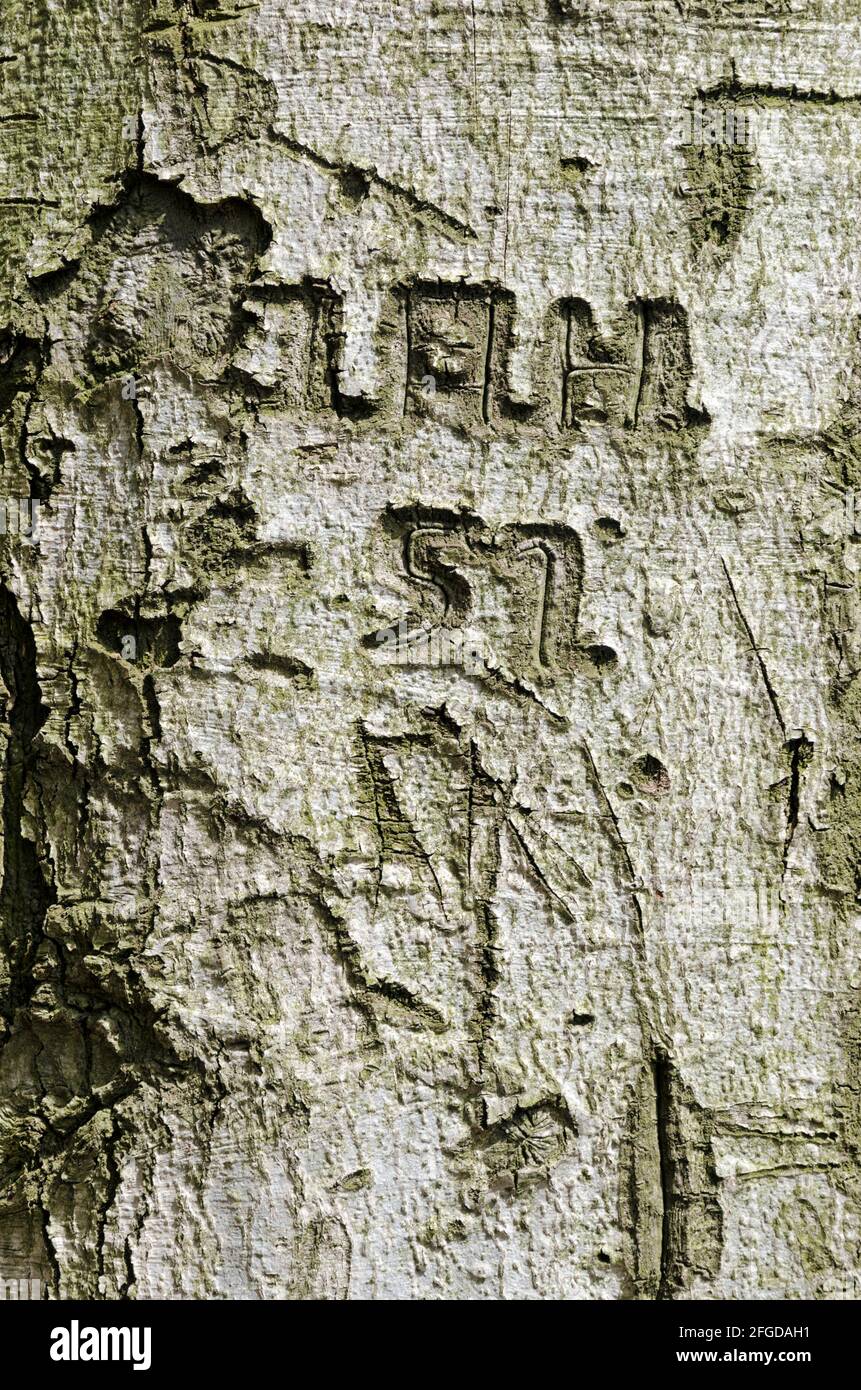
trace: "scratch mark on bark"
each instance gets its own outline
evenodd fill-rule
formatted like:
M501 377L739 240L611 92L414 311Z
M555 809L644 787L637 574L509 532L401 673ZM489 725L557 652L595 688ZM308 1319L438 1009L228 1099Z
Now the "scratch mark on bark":
M495 303L491 297L488 310L488 327L485 360L484 383L482 399L482 417L485 424L490 424L492 370L494 345L495 321Z
M511 830L539 881L544 886L551 898L559 904L569 921L576 922L576 915L562 897L553 889L513 820L508 815L506 822Z
M637 327L637 372L636 379L632 393L633 397L633 406L631 415L632 427L637 427L644 386L648 331L648 320L646 310L642 302L638 302L636 307Z
M738 616L742 624L758 664L769 699L785 740L786 734L786 728L775 689L772 683L760 649L757 644L753 632L741 606L737 592L725 560L721 557L721 562Z
M641 906L638 898L639 882L631 856L622 834L617 814L602 781L595 761L589 746L584 740L582 745L601 796L606 806L615 831L617 841L621 849L631 878L630 889L638 924L637 948L641 956L645 956L644 925Z
M661 1232L660 1281L657 1297L662 1300L668 1298L668 1285L673 1257L672 1247L673 1243L671 1226L673 1198L672 1165L672 1153L669 1137L670 1080L668 1059L665 1053L656 1050L652 1065L655 1090L655 1112L661 1195Z
M507 133L506 195L505 206L505 229L503 255L503 281L507 280L507 261L509 237L510 191L511 167L511 131L512 119L511 96L509 92L509 103Z
M465 238L477 241L477 234L471 226L439 206L421 197L416 191L378 173L375 167L359 165L350 161L344 162L331 159L303 143L287 136L270 125L268 133L271 139L303 158L307 159L318 167L339 176L349 175L361 178L380 187L393 196L409 205L414 212L436 216L446 226Z
M474 120L477 113L478 102L477 95L477 49L476 26L475 0L470 0L472 33L472 57L473 79L473 114Z

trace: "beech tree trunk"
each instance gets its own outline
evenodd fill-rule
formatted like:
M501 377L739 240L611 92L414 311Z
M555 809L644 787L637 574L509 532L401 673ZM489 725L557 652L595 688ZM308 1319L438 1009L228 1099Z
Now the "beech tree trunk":
M411 4L309 0L79 0L59 6L2 0L0 139L0 634L3 803L0 934L0 1280L33 1279L50 1298L596 1299L852 1298L858 1295L861 738L859 227L861 200L861 24L855 0L412 0Z

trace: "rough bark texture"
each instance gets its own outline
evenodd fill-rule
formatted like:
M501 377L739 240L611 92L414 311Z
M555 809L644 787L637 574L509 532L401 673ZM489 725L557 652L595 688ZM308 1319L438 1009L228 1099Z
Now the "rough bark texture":
M861 611L859 606L861 29L857 0L361 0L151 0L3 1L0 35L0 465L9 523L0 539L3 803L0 914L0 1276L39 1278L54 1297L582 1298L847 1297L857 1296L861 799ZM697 102L752 120L751 141L679 138Z

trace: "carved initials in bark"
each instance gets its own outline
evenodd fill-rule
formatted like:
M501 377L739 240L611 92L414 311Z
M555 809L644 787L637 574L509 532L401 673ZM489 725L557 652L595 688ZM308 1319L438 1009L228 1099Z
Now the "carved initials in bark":
M497 363L504 354L510 331L513 299L487 286L416 285L405 296L405 345L407 357L407 386L403 413L430 414L462 427L491 422L495 400L503 386Z
M490 660L503 660L512 670L549 677L572 666L576 652L576 628L583 573L582 549L576 533L562 524L512 523L491 534L480 519L442 512L412 513L415 524L407 528L402 542L405 571L418 590L418 602L410 617L411 625L472 629L487 641Z
M686 397L692 373L687 314L679 304L665 300L638 300L605 339L597 330L590 305L581 299L573 299L563 306L565 341L564 353L562 426L576 427L590 420L631 428L679 429L709 422L705 414L688 406Z

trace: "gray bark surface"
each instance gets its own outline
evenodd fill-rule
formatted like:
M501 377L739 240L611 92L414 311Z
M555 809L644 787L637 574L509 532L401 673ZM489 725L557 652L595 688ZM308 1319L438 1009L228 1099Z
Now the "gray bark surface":
M51 1297L416 1299L853 1298L859 1293L859 992L861 411L861 11L855 0L480 0L71 3L59 7L2 0L0 39L0 747L3 793L0 911L0 1279L38 1279Z

